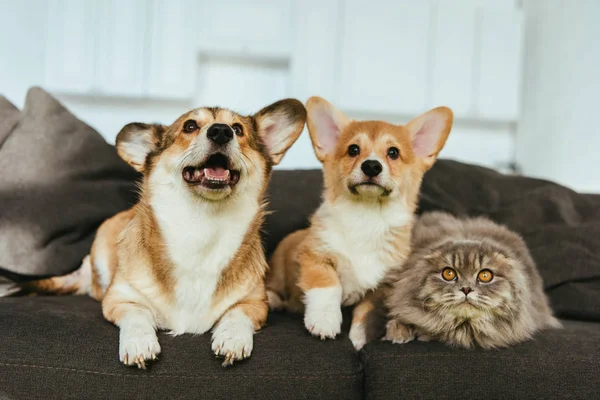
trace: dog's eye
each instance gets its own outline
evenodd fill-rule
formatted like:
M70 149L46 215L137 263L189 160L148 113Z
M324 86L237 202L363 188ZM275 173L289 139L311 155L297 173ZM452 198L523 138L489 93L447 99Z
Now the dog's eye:
M360 153L360 149L358 145L353 144L348 147L348 155L351 157L355 157L359 155Z
M480 282L484 283L488 283L491 282L494 276L492 272L493 271L491 271L487 269L482 269L478 274L477 278Z
M235 134L239 136L243 136L244 133L242 125L238 123L236 123L232 125L232 129L234 130Z
M191 133L198 129L198 126L195 120L189 120L184 123L183 129L185 133Z
M454 269L447 267L443 269L442 274L442 278L447 281L452 281L456 279L457 277L456 272Z
M390 159L395 160L399 157L400 152L398 148L394 147L388 148L387 155Z

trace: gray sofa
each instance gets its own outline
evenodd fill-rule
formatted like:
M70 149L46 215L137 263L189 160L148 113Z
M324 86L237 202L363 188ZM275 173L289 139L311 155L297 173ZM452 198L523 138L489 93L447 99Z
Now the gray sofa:
M147 371L122 366L118 360L118 330L102 318L99 304L87 297L29 297L0 299L0 399L245 399L258 398L281 399L442 399L489 398L496 399L597 398L599 389L600 323L564 321L564 330L543 332L532 341L508 349L493 351L455 349L436 343L415 342L404 345L377 342L369 344L359 353L354 350L345 330L341 338L334 341L321 341L309 336L300 317L277 313L269 315L267 326L255 336L255 351L250 359L225 370L211 353L209 335L172 337L162 333L159 338L163 349L161 357Z
M300 316L277 313L270 314L265 328L255 336L255 348L251 358L225 370L210 352L210 335L159 336L163 350L160 359L147 370L128 369L118 362L118 330L102 317L99 303L87 297L51 297L21 296L0 298L0 399L164 399L279 398L283 399L496 398L598 398L600 391L600 196L579 194L550 182L514 176L506 176L487 169L441 159L424 178L419 211L444 210L457 215L485 215L519 232L527 242L543 276L553 306L565 329L542 332L531 341L506 349L492 351L455 349L438 343L413 342L400 346L376 340L357 353L347 337L349 310L345 310L346 325L339 340L320 341L308 335ZM56 125L69 114L39 89L20 115L0 111L0 166L5 178L0 178L0 238L4 237L4 254L0 254L0 275L7 281L20 281L73 270L85 254L97 226L105 217L135 202L134 181L138 177L117 159L111 146L97 141L92 150L79 147L73 158L82 157L90 162L80 164L65 158L61 141L53 151L40 151L19 165L17 136L24 131L35 137L36 125L44 125L45 147ZM286 234L307 225L307 218L319 205L322 180L320 171L275 171L269 190L271 214L265 224L264 246L269 254ZM20 173L21 168L39 170L46 184L6 188L7 175ZM11 229L33 226L35 241L22 244L29 250L14 252ZM56 169L78 165L54 185L49 165ZM82 122L70 119L61 133ZM60 162L44 159L61 153ZM79 165L93 165L91 172ZM35 147L30 135L25 142Z

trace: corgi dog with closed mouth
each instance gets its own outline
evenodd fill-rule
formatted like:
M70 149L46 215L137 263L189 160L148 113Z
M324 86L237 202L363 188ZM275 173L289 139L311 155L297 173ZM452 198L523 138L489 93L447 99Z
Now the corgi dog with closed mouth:
M270 270L267 277L267 292L270 308L304 312L304 324L312 335L322 338L334 338L341 332L342 316L341 307L355 304L349 336L355 347L359 349L366 343L365 319L374 307L375 301L379 293L376 289L387 273L396 268L400 268L409 255L412 229L422 177L434 163L451 130L453 115L450 109L443 107L436 108L412 120L406 125L395 125L381 121L352 121L330 103L320 97L311 97L306 104L308 129L317 158L323 163L324 185L323 202L311 219L309 228L289 234L277 247L270 260Z
M223 108L201 108L185 113L169 126L134 123L126 125L117 136L116 145L121 157L143 174L140 199L134 207L105 221L99 229L90 256L86 257L81 268L73 274L30 283L28 288L36 291L88 293L101 301L104 317L120 328L119 358L125 364L145 368L148 361L155 359L161 350L156 330L166 330L175 335L186 333L203 334L212 328L212 351L224 359L223 366L249 357L253 349L253 335L265 322L268 310L264 281L267 265L259 234L264 215L263 197L272 169L298 137L304 127L306 112L302 103L292 98L275 103L250 116L243 116Z

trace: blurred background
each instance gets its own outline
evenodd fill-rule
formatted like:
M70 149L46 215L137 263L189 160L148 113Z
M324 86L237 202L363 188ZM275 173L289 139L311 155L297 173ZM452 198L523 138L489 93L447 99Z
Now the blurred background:
M597 125L600 87L600 0L138 0L0 0L0 92L21 108L27 88L38 84L60 99L73 113L96 129L111 143L122 126L131 121L170 123L187 109L216 104L249 114L282 97L297 97L303 101L313 94L324 97L355 118L381 119L402 123L435 106L446 105L455 110L456 123L442 157L488 166L509 173L518 173L550 179L582 192L600 192L600 130ZM303 135L286 156L280 168L319 168L307 135Z

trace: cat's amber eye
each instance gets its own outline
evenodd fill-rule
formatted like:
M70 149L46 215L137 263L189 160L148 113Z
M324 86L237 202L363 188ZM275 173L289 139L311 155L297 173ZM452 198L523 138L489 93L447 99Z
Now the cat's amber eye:
M486 283L491 282L494 276L492 272L493 271L491 271L487 269L484 269L479 272L477 277L480 282Z
M453 269L448 267L443 269L442 274L443 279L447 281L452 281L456 279L456 271Z

